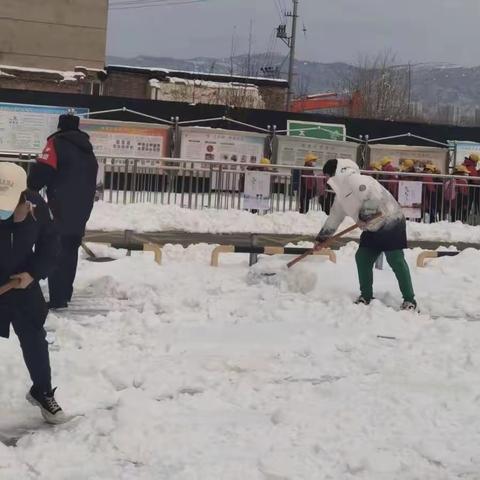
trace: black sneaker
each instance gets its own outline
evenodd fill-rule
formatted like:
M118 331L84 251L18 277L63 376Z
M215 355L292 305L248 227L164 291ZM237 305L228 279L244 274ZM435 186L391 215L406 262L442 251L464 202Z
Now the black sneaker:
M414 302L404 301L400 307L400 310L418 312L418 309L417 304L414 300Z
M67 419L62 409L55 400L55 395L56 388L49 392L42 393L32 387L25 397L31 404L40 408L43 417L47 423L54 424L66 423Z
M367 299L362 296L360 296L355 300L354 304L359 305L369 305L372 299Z

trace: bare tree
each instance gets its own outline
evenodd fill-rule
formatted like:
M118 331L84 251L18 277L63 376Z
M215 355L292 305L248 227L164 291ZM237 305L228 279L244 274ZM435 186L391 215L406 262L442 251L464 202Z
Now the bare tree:
M296 89L297 91L297 96L300 97L306 97L310 92L310 79L309 75L305 74L301 74L297 81Z
M372 56L361 56L355 68L351 70L350 77L343 82L343 89L349 91L352 96L356 100L351 111L353 115L366 118L373 118L393 120L405 119L409 117L410 78L408 65L398 65L395 59L395 55L388 51Z
M235 25L233 30L231 43L230 58L230 76L232 76L236 73L236 69L235 60L238 44L236 36L236 29L237 29L236 25Z

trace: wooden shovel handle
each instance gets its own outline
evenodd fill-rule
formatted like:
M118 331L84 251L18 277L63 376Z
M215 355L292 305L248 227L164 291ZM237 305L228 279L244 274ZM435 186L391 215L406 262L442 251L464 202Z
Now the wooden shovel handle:
M347 234L359 228L359 223L355 223L355 224L334 235L330 237L325 241L321 243L315 248L310 249L300 256L297 257L288 263L286 267L290 268L305 258L310 255L317 249L327 248L329 246L337 240ZM369 223L381 217L383 214L379 213L372 218Z
M18 279L13 279L15 280L11 280L7 283L0 287L0 296L10 291L10 290L15 289L20 282Z

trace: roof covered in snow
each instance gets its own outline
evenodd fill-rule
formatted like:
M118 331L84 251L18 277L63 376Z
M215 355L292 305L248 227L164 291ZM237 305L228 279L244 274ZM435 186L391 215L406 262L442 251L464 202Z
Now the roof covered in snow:
M119 72L132 73L147 74L159 79L168 81L168 77L180 78L190 80L199 80L224 83L246 83L258 86L288 88L288 84L287 80L281 79L274 79L259 77L254 77L233 75L213 74L188 71L166 69L162 68L129 66L121 65L108 65L106 68L107 73Z
M60 77L62 81L75 81L83 78L86 76L85 73L78 71L65 71L45 69L27 67L23 67L8 65L0 65L0 76L7 76L12 77L16 76L10 72L26 72L38 74L51 75L56 75Z

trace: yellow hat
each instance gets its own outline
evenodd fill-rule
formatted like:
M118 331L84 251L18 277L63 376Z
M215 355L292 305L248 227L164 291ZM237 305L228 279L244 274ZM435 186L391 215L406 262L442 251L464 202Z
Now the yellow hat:
M307 153L304 159L305 162L313 162L318 160L318 156L311 152L310 152L308 153Z
M461 164L454 167L454 173L457 174L469 174L469 170L468 169L465 165Z
M380 165L383 166L388 165L386 164L392 163L392 159L388 157L384 157L380 162Z
M426 164L424 168L424 170L429 172L434 173L438 171L438 169L435 165L431 164Z
M411 159L404 159L403 161L402 159L400 166L400 170L403 171L411 170L414 166L414 161Z
M480 155L478 154L470 154L469 157L469 159L477 163L480 162Z
M375 162L370 165L370 166L372 170L379 171L383 168L381 168L381 163L379 162Z
M262 158L260 161L260 164L263 165L269 165L271 164L270 159L266 158Z

